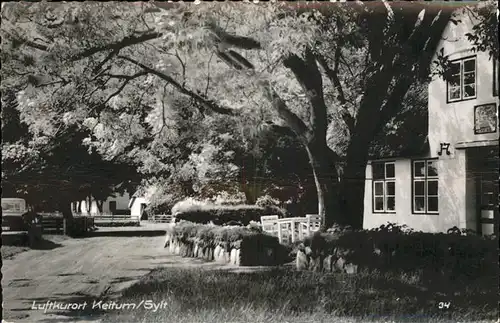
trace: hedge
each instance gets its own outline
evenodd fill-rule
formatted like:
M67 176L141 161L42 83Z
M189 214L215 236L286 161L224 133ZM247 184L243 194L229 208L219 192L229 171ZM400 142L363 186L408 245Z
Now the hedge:
M244 227L238 226L224 226L206 225L187 222L181 222L167 228L167 239L165 247L171 242L177 243L190 250L185 252L185 255L196 257L193 250L196 249L211 250L213 255L215 248L221 248L227 253L231 253L232 249L237 249L239 253L239 264L244 265L274 265L282 263L287 260L286 255L283 248L276 237Z
M497 261L498 257L498 243L496 239L475 235L465 235L460 231L452 233L430 233L406 231L397 226L390 225L371 230L349 231L342 231L319 234L306 238L299 249L307 247L313 257L324 257L331 255L337 260L340 256L347 262L366 268L403 271L420 270L429 270L457 276L464 275L469 277L485 275L496 275L498 271Z
M207 224L211 222L214 224L219 225L230 223L237 223L243 225L248 225L252 221L260 222L260 217L264 215L270 215L277 214L276 209L270 208L266 208L253 205L241 205L239 206L212 206L197 210L190 210L178 213L174 216L179 219L189 221L195 223Z

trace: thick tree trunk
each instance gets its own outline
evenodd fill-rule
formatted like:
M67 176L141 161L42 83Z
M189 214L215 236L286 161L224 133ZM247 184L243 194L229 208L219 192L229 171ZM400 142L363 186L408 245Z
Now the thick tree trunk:
M243 191L245 195L246 203L252 205L256 203L256 197L254 192L250 190L250 189L247 184L243 187Z
M343 225L348 225L355 229L361 229L363 224L364 207L365 183L365 171L367 163L367 160L360 159L350 163L345 169L343 178L342 179L341 188L342 193L340 196L341 199L342 213L348 215L344 219Z
M71 221L72 221L73 217L73 213L71 207L71 202L68 200L62 200L60 203L59 210L62 214L64 219Z
M341 188L340 203L342 207L342 212L346 215L344 225L348 225L355 229L362 229L363 222L364 206L365 184L366 178L365 173L369 155L368 157L369 146L374 135L375 129L370 129L370 126L366 126L365 131L356 131L353 135L347 150L346 161L341 182Z
M339 197L343 212L346 216L344 225L348 225L356 229L362 229L363 222L365 185L366 178L365 171L368 160L369 148L373 138L382 128L385 124L386 120L381 119L380 107L384 97L379 93L386 93L388 88L391 77L381 72L373 77L376 85L371 87L366 91L358 113L354 130L351 135L351 137L346 154L346 161L343 173L341 188L342 193Z

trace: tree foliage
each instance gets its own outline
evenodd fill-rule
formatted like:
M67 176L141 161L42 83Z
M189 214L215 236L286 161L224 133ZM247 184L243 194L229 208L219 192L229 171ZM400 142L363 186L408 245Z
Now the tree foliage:
M161 185L162 194L178 195L211 194L219 190L248 190L250 175L272 171L276 178L290 179L278 174L283 165L277 162L279 145L274 143L272 155L256 154L256 138L269 127L288 133L309 163L309 171L317 193L319 213L335 221L360 226L359 195L364 193L364 170L373 138L405 111L422 108L422 100L417 100L421 83L425 83L441 32L448 21L450 12L439 6L420 3L383 3L383 7L361 2L324 6L320 9L283 3L206 3L199 5L180 3L72 3L58 4L41 2L12 4L3 10L2 47L4 86L18 89L19 110L35 139L50 137L73 126L91 133L81 141L87 146L95 148L106 160L136 163L146 177L145 184ZM250 167L249 159L277 163L271 167Z

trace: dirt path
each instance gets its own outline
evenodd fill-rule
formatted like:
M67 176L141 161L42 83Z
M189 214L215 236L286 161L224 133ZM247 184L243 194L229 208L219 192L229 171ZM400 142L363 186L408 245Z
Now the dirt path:
M56 310L57 316L43 311L31 309L34 301L37 307L49 301L70 302L80 302L97 300L106 296L112 296L130 285L153 268L160 266L170 257L162 246L165 236L135 236L131 233L127 236L105 236L104 230L99 232L102 236L92 237L81 239L70 239L58 242L61 245L50 250L31 250L18 254L12 259L3 260L2 274L3 300L3 318L8 322L41 322L45 321L64 322L84 321L74 317L65 317L68 311ZM93 321L92 316L85 321ZM146 227L141 230L151 229Z
M243 272L269 269L269 267L240 267L171 255L163 248L165 224L147 224L139 228L110 228L98 230L95 237L80 239L60 239L47 250L29 250L16 255L13 259L3 260L2 276L3 298L3 319L8 322L99 322L99 317L104 313L90 307L98 301L119 296L121 292L156 267L178 267L185 268L202 267L207 269L226 270L236 272ZM64 310L58 309L46 311L42 309L31 309L45 306L48 301L63 304L82 304L87 301L87 311Z

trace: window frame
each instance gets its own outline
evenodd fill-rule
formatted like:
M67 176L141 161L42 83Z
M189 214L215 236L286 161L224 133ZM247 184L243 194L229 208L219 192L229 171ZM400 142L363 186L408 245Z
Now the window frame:
M456 99L450 99L450 83L447 79L446 84L446 95L447 103L452 103L465 101L472 100L477 98L477 57L478 56L474 55L469 56L453 60L450 61L450 64L460 63L460 86L459 84L460 92L460 97ZM470 60L474 60L474 95L469 97L464 97L464 87L465 89L464 80L464 63Z
M395 161L385 161L383 162L372 162L372 192L371 196L372 204L372 213L379 214L396 214L396 178ZM374 169L374 165L380 165L383 164L384 173L384 177L375 179L373 171ZM387 165L393 165L394 169L394 174L391 178L387 176ZM382 198L383 204L383 209L376 209L376 198ZM388 183L394 183L394 194L389 195L387 194L388 190ZM388 207L388 198L394 198L394 209L389 211ZM378 184L382 184L382 195L376 194L375 187Z
M433 163L438 161L440 159L434 158L430 159L416 159L411 161L411 202L412 214L417 215L435 214L439 214L439 196L440 198L439 189L439 172L435 175L429 176L428 172L429 163ZM423 176L415 176L415 164L423 162L424 171ZM429 191L428 187L430 182L437 182L437 191L435 195L429 195L428 192ZM437 211L429 211L429 197L437 199ZM416 204L415 202L417 197L424 199L424 210L420 211L416 210ZM416 195L415 183L422 182L424 189L424 195Z

